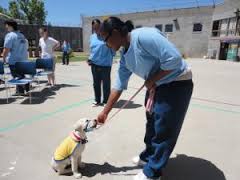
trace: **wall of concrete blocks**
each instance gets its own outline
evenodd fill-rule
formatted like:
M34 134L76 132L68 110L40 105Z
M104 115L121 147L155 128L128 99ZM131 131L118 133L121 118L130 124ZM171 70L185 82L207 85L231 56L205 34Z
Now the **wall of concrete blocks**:
M179 9L167 10L155 11L138 13L134 13L119 15L115 15L124 20L132 20L135 26L147 26L151 27L157 24L163 24L163 31L166 24L174 24L173 20L177 19L180 28L178 31L175 26L172 33L166 34L170 41L172 41L181 52L183 54L187 57L202 57L207 54L208 48L208 43L211 32L212 17L214 9L211 7L202 7L198 8L193 8ZM91 23L92 19L97 18L103 20L106 16L102 16L98 17L83 17L83 43L84 51L88 52L89 48L89 38L91 34ZM203 26L202 32L193 32L193 23L201 23Z

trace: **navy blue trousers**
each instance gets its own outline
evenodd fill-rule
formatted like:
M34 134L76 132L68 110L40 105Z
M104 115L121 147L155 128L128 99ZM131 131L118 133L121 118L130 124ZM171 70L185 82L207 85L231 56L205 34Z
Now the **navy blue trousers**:
M23 95L24 91L28 92L30 89L30 84L25 84L27 85L17 85L16 88L16 93L22 93ZM9 65L10 70L13 77L16 78L16 77L21 78L25 78L24 74L21 74L17 73L15 65Z
M144 167L143 171L146 176L150 178L156 178L162 176L162 170L166 165L171 154L175 146L179 134L188 108L192 93L193 89L193 84L192 80L188 80L184 81L175 81L168 84L161 85L156 89L156 93L154 99L153 112L152 114L146 113L147 120L146 127L146 132L144 140L146 147L144 151L140 154L140 158L148 163ZM149 94L148 91L146 95L145 105Z
M111 66L100 66L93 64L91 64L91 68L93 77L93 85L95 97L95 101L98 103L101 103L101 93L102 95L101 86L103 90L103 99L102 103L107 103L110 94L111 86Z
M67 64L68 66L69 62L69 53L67 52L63 52L62 57L62 64ZM65 60L66 58L66 62Z

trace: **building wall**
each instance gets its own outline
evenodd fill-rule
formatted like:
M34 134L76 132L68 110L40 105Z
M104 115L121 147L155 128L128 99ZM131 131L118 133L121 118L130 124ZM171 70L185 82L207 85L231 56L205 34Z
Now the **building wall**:
M122 15L115 15L124 20L132 20L135 26L154 26L157 24L163 24L163 32L165 24L174 24L172 20L177 19L180 29L181 30L176 30L175 25L173 32L167 34L169 40L173 42L181 52L183 54L188 57L201 57L207 54L209 37L210 37L210 33L212 21L213 9L212 7L202 7L198 8L190 8L182 9L166 10L147 12L126 14ZM104 17L85 17L83 20L83 43L84 51L89 51L89 38L91 34L91 21L95 18L104 19ZM193 32L193 23L202 23L203 27L202 32Z
M216 20L228 18L236 16L236 14L234 12L235 9L240 8L240 0L224 0L224 3L218 6L216 6L216 7L213 14L213 20Z
M236 14L234 13L238 7L240 10L240 0L224 0L224 3L220 5L216 6L213 13L212 22L216 20L227 19L227 18L236 17ZM217 59L219 58L220 48L220 37L212 37L212 35L209 39L208 46L208 54L212 54L213 51L217 52L216 55L215 59Z

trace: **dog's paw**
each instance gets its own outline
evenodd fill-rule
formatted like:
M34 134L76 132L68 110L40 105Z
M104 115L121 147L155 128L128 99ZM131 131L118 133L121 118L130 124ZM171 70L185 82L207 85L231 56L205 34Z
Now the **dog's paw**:
M79 165L80 168L85 168L86 166L87 165L83 162L79 163Z
M80 173L74 173L74 177L77 179L81 178L82 176L82 174Z

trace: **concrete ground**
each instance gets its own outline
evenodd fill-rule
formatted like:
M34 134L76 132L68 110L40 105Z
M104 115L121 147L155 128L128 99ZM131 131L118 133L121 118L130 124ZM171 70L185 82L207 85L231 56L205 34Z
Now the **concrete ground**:
M72 64L68 66L57 65L56 77L58 85L54 88L45 87L44 83L33 91L33 104L29 104L28 98L11 97L9 105L5 103L5 91L0 86L0 160L0 179L13 180L62 180L75 179L71 176L58 176L50 167L49 163L55 149L62 139L67 136L75 121L83 117L95 118L102 108L92 108L91 104L93 95L90 68L83 62ZM239 159L240 147L239 141L240 133L240 85L239 81L240 73L240 63L198 59L187 60L193 68L195 86L193 97L176 147L164 172L163 180L235 180L240 179L239 169L240 165ZM144 97L144 91L142 91L129 106L100 129L88 134L89 142L83 155L83 161L87 163L86 168L81 170L84 179L101 180L131 180L133 175L141 170L131 165L131 158L139 153L144 147L143 141L145 120L143 103ZM134 75L130 81L128 91L124 92L123 96L113 112L141 86L143 81ZM114 65L112 75L116 70L116 65Z

